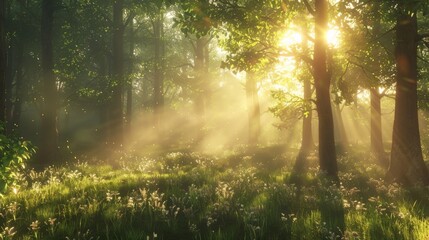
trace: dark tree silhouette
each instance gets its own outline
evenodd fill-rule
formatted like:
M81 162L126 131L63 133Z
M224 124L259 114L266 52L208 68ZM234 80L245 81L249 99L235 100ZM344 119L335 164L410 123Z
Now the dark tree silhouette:
M417 47L418 41L417 22L417 18L416 14L400 13L397 18L396 27L396 46L395 50L396 68L397 73L396 80L396 88L395 109L392 144L391 159L387 177L405 184L413 184L419 182L429 186L429 173L423 159L420 139L418 119L417 94L418 75L417 64Z
M58 146L57 119L57 113L58 101L56 79L53 70L54 66L53 49L53 26L55 6L56 0L43 0L42 3L41 32L41 48L42 82L43 86L42 90L43 98L40 133L38 160L38 164L45 165L54 163L57 156Z
M327 55L328 47L326 39L326 32L328 24L328 0L315 0L315 29L314 52L313 66L316 92L316 101L319 123L319 153L320 169L326 172L328 176L337 178L337 165L335 145L334 134L334 128L330 94L330 87L331 77L327 67Z
M3 1L0 1L0 122L4 122L6 117L6 102L5 104L6 98L6 70L5 53L6 49L5 34L5 1L1 0Z
M123 117L123 99L122 99L124 84L124 46L124 34L123 11L123 0L114 0L113 9L113 69L114 85L113 87L110 106L111 110L111 114L110 118L111 124L111 143L116 143L119 147L123 142L123 130L124 126Z

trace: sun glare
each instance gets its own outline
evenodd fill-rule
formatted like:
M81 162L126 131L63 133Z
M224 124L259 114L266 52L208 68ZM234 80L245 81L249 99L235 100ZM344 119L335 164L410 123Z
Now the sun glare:
M330 47L336 48L340 46L340 32L338 28L335 27L330 29L326 32L326 40L327 42Z
M284 48L288 48L296 44L301 43L302 39L302 38L301 34L295 31L289 30L285 32L280 40L279 45L280 47Z

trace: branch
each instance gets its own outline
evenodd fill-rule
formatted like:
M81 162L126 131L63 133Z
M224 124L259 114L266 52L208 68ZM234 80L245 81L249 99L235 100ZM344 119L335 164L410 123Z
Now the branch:
M417 58L425 63L429 64L429 61L425 59L420 56L417 56Z
M428 49L429 47L429 42L422 40L422 42Z
M315 11L309 3L308 0L303 0L303 2L305 5L307 9L311 15L315 16Z
M395 26L383 33L379 36L373 39L372 42L375 42L382 38L391 32L392 32L397 29L397 28L396 24Z
M123 26L124 28L134 19L135 15L135 14L134 12L130 12L130 13L126 19Z
M421 33L423 34L418 34L417 42L418 41L420 41L426 38L429 38L429 33Z

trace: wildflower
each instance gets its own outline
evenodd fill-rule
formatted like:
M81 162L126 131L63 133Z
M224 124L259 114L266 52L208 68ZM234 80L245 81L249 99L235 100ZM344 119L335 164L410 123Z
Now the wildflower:
M0 238L2 236L7 238L5 239L11 238L17 233L14 228L15 227L6 227L2 230L4 231L0 234Z
M365 205L364 203L358 202L357 203L355 207L355 209L359 211L360 210L366 210Z
M121 197L116 197L120 194L116 191L110 191L109 189L106 193L106 201L109 202L113 200L114 198L121 199L119 198Z
M211 218L213 217L208 217L207 220L207 227L208 227L214 223L215 221L216 223L216 219Z
M55 223L57 219L55 218L49 218L48 221L49 225L51 226L55 225Z
M31 230L36 231L38 231L40 228L40 222L39 224L38 220L34 221L30 224L30 226Z
M371 197L367 200L370 202L377 202L378 200L378 199L374 197Z
M133 197L129 197L127 204L127 207L130 208L134 208L134 202Z
M288 220L286 219L288 219L284 213L281 213L281 220L284 222Z

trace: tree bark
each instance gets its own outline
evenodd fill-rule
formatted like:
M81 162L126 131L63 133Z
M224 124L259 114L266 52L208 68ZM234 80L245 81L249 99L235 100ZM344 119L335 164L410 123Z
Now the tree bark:
M371 87L370 90L371 114L370 130L371 132L370 137L371 147L371 151L377 159L378 163L382 166L387 168L388 164L388 159L386 158L386 154L383 145L382 131L381 112L381 97L377 87Z
M370 122L370 136L371 152L376 159L379 165L387 169L389 162L385 152L383 144L382 131L381 108L381 100L382 96L379 92L379 88L377 84L369 87L370 95L371 113ZM372 36L379 36L382 34L382 30L380 12L380 8L379 4L375 3L372 5L374 16L375 21L373 25ZM375 59L382 57L381 50L380 48L375 48L372 50L372 54ZM375 61L373 63L373 68L376 73L381 71L381 68L379 62Z
M417 45L418 41L417 26L417 18L415 14L413 16L406 14L399 14L397 19L396 28L396 45L395 49L396 67L397 74L396 79L396 89L395 108L393 132L391 159L387 177L392 180L407 184L414 184L420 182L429 186L429 176L428 169L423 160L420 138L418 120L417 97L417 85L418 81L417 60Z
M345 152L346 151L349 144L347 134L345 128L344 122L343 120L341 108L339 103L334 103L333 111L334 121L334 131L337 148L337 151L341 152Z
M312 118L313 114L312 93L311 80L305 75L303 75L303 100L304 98L303 107L303 113L302 130L301 147L299 152L296 158L294 166L294 172L299 173L303 172L306 167L309 154L314 148L315 146L312 134ZM308 46L308 39L305 33L309 31L307 26L303 26L301 30L303 38L302 43L302 51L309 51ZM305 62L301 60L301 67L305 67Z
M159 134L162 134L163 129L162 128L162 118L164 107L164 75L163 71L164 59L163 32L164 32L163 27L163 15L161 9L156 18L153 26L154 34L155 59L154 80L154 107L155 127L158 131Z
M247 99L248 121L248 127L249 145L254 145L258 144L260 133L261 126L260 121L260 108L259 99L258 95L257 82L255 78L255 73L248 71L246 78L246 93Z
M121 146L123 142L123 130L124 126L123 113L123 102L124 68L124 34L123 11L123 0L114 0L113 11L113 56L113 65L112 72L115 82L112 91L112 95L110 107L111 111L111 115L110 116L112 125L111 126L111 136L110 142L117 145L117 146Z
M133 80L132 76L134 69L134 50L135 46L134 39L134 24L132 19L130 23L129 38L130 43L129 54L128 75L129 75L127 85L127 99L126 104L127 102L126 109L126 127L129 134L131 131L132 112L133 90Z
M319 155L320 169L325 172L329 176L337 179L337 165L335 145L334 134L334 129L330 95L330 75L327 68L327 56L328 46L326 40L326 33L328 22L328 4L327 0L315 0L315 31L314 54L314 63L313 63L316 94L316 103L319 121Z
M56 79L53 70L54 66L53 51L53 23L54 19L53 17L56 0L42 0L42 7L41 30L41 49L42 47L41 55L41 59L43 83L43 102L41 118L40 138L38 158L38 164L41 166L45 166L54 163L57 156L58 146L57 117L57 108L58 101Z
M313 149L315 145L313 140L312 131L312 110L313 112L311 98L312 92L310 79L306 78L305 77L303 86L304 90L304 106L305 112L303 117L302 128L302 132L301 151L309 152Z
M6 51L5 30L5 2L6 1L2 0L0 2L0 123L5 122L6 118Z
M16 62L15 85L15 95L11 113L11 118L10 120L8 129L12 130L10 131L15 131L18 127L20 122L23 92L23 80L24 74L23 70L24 52L24 45L23 45L21 40L18 40L17 43Z
M194 68L196 76L196 101L195 105L196 109L196 112L201 122L201 125L203 125L204 118L205 112L205 80L204 82L205 74L204 75L205 61L204 51L205 47L205 38L203 37L199 37L201 38L197 38L195 45L195 58L194 56L195 62L195 68Z

